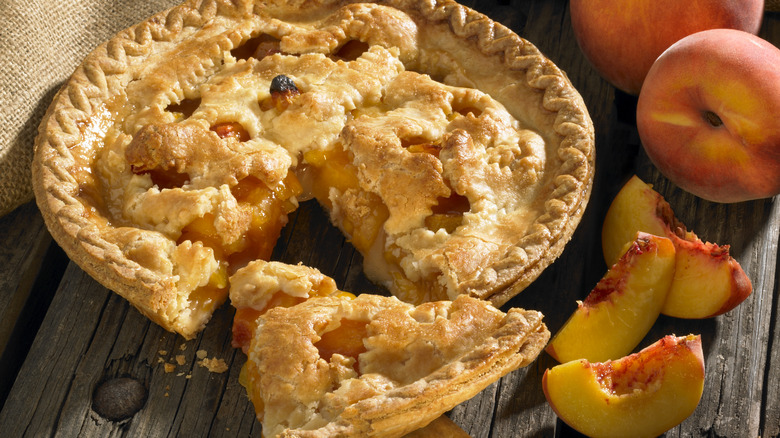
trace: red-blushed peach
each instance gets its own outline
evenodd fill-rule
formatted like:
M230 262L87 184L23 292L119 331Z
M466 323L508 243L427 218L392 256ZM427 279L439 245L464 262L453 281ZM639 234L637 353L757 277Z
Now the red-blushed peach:
M602 230L602 247L606 263L610 265L616 262L624 245L631 240L638 230L670 238L675 247L676 253L675 275L661 313L680 318L706 318L722 314L732 309L745 300L752 292L752 284L740 265L730 254L728 245L720 246L716 244L702 241L694 232L687 230L685 225L677 219L668 202L658 193L635 175L621 189L612 202L605 217Z
M570 0L571 21L575 36L583 53L598 72L610 83L629 94L637 95L652 64L661 53L679 39L702 30L718 28L733 28L756 34L760 27L764 11L764 0L759 0Z
M678 425L694 412L702 396L705 373L705 368L700 335L691 335L680 337L669 335L637 353L616 360L599 363L593 363L583 359L568 362L546 370L542 379L543 390L548 402L560 419L579 432L592 437L655 437Z
M780 107L780 49L763 39L749 33L731 29L712 29L688 36L675 43L660 55L649 71L637 103L636 120L641 141L648 156L663 175L683 189L697 196L714 202L729 203L771 197L780 193L780 126L777 122Z
M667 238L639 232L617 263L613 265L585 299L547 345L546 351L560 363L583 358L593 362L620 358L631 352L647 334L659 315L674 275L675 253L673 244Z

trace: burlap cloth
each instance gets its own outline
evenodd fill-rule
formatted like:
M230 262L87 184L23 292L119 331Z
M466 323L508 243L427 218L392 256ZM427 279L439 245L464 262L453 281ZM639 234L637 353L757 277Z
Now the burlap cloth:
M118 32L156 13L181 2L180 0L0 0L0 88L0 217L33 198L30 167L34 140L41 119L55 93L85 56L97 46Z

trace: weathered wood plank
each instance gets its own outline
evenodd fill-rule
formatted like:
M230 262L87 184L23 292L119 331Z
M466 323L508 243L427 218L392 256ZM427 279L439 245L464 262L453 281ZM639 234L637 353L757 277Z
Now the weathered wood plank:
M0 229L4 230L0 238L0 259L5 262L0 267L0 354L4 351L18 316L21 312L29 294L46 250L51 241L51 237L46 230L41 217L35 214L36 207L29 203L0 219Z
M230 324L233 313L226 307L217 312L212 325L195 340L187 341L152 324L124 300L102 287L75 266L71 265L17 381L0 416L0 436L47 436L57 434L64 436L221 436L212 429L218 425L226 429L240 430L243 423L253 436L261 436L243 388L237 383L240 360L227 373L213 373L199 365L198 350L206 351L208 358L224 359L229 366L241 356L230 345ZM113 422L100 417L92 408L92 393L101 381L125 375L140 380L149 390L148 398L143 408L131 421ZM185 357L181 365L176 362L176 355ZM165 363L172 365L172 370L166 372Z
M57 282L67 262L61 250L54 245L35 204L31 202L24 205L0 219L0 301L0 375L8 377L0 379L0 407L13 384L13 378L21 365L56 288Z
M780 236L780 219L778 196L766 208L771 209L770 220L763 224L764 234L775 239L774 247L766 245L762 247L756 242L749 247L756 253L751 256L757 266L756 270L767 269L760 278L760 272L756 272L756 276L751 276L752 281L773 282L773 286L765 285L765 295L754 304L761 312L761 319L754 322L754 327L759 327L768 333L765 345L769 351L766 357L755 357L756 363L752 366L763 368L765 374L762 383L764 391L761 399L751 400L754 405L753 410L760 408L760 433L766 437L780 437L780 323L778 319L780 312L780 286L778 282L778 268L780 264L778 257L778 236ZM760 35L780 48L780 13L766 13ZM741 335L748 339L755 338L749 330ZM766 312L771 316L767 319Z

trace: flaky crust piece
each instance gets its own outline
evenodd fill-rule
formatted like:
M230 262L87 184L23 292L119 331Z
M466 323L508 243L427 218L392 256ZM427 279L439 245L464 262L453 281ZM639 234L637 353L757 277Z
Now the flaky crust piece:
M424 426L459 403L468 399L504 375L533 361L550 338L539 312L514 308L505 314L484 301L461 295L454 301L426 303L416 307L391 297L361 295L353 300L334 298L314 298L290 308L275 308L262 316L248 355L247 388L256 405L265 406L259 415L266 435L298 437L369 436L397 437ZM321 357L318 343L327 333L337 330L346 321L366 324L362 343L366 349L357 359L336 353L327 360Z
M223 267L212 248L197 240L177 241L185 225L209 214L225 248L236 244L251 219L229 192L241 179L251 177L272 188L282 183L310 149L346 148L356 165L363 194L335 193L332 220L343 228L344 217L360 217L366 192L379 197L390 211L384 230L385 253L392 253L402 274L412 282L430 279L450 297L467 294L502 304L529 284L560 254L582 216L591 190L595 152L592 125L581 98L560 70L528 42L483 15L451 1L390 0L379 6L337 1L248 1L193 0L164 12L118 34L87 57L56 96L40 126L33 166L33 183L38 205L55 240L86 272L127 299L154 322L190 338L201 329L214 309L193 299L191 293L210 284ZM388 133L441 141L440 163L423 154L400 159L411 182L428 172L421 182L430 198L409 196L405 182L392 183L376 162L380 155L370 153L391 144L370 124L373 108L388 105L399 120ZM454 193L467 198L471 208L456 231L427 230L419 223L433 200ZM268 81L279 73L297 77L302 88L299 117L279 109L249 111L268 97ZM282 52L296 54L295 60L275 53L258 62L239 60L230 53L261 33L277 36ZM352 86L339 95L339 112L317 100L315 71ZM187 175L186 188L158 188L145 172L152 167ZM443 103L458 117L444 130L424 116L419 123L410 115ZM362 40L370 48L354 62L337 63L327 58L351 40ZM220 139L208 127L224 122L239 122L252 140ZM393 289L393 282L383 270L385 262L367 256L371 277ZM198 110L183 122L170 107L191 99L200 99ZM209 149L204 154L226 165L208 165L191 146L197 144ZM494 147L507 132L511 147ZM459 102L476 103L478 108L455 108ZM321 130L305 138L309 125ZM258 83L264 91L246 94ZM495 155L483 155L489 146Z

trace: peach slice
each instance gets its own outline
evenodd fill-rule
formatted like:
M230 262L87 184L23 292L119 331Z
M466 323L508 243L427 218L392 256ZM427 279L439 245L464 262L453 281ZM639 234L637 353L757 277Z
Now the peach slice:
M700 335L691 335L680 337L669 335L637 353L612 361L593 363L583 359L565 363L546 370L542 380L543 390L548 402L560 419L576 430L589 436L610 437L655 437L676 426L692 414L701 399L705 375L705 369Z
M729 255L729 245L720 245L703 241L676 218L668 202L650 186L634 175L622 188L613 201L605 217L602 233L602 247L605 260L609 266L616 261L624 245L631 240L638 230L670 238L675 247L677 256L675 275L665 304L661 312L666 315L682 318L705 318L720 315L734 308L752 294L752 284L739 263Z
M605 275L575 311L546 347L546 351L560 363L582 358L595 362L622 357L631 352L645 336L656 320L665 301L674 274L675 260L675 250L671 241L663 237L639 232L620 259Z

